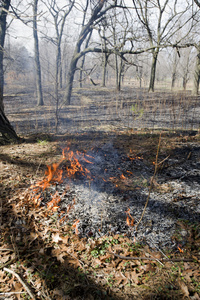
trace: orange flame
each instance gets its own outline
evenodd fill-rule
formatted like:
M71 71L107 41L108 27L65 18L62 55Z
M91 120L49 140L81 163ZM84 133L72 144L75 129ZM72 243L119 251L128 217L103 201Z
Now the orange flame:
M73 223L72 227L75 228L75 234L78 235L78 224L80 221L78 218L76 221L75 219L74 225Z
M184 252L183 249L182 250L179 246L178 249L181 254L182 253Z
M53 196L51 201L47 203L48 210L52 210L51 209L54 211L58 211L57 210L59 207L57 205L61 200L61 199L57 191L56 192Z
M45 172L45 178L34 185L31 186L33 191L33 195L29 199L33 201L34 205L39 206L41 202L41 188L43 191L46 189L52 184L55 184L63 181L64 176L69 178L73 178L77 174L85 176L90 179L91 179L90 171L86 167L82 166L77 157L80 157L82 161L84 161L87 163L93 163L88 159L93 157L78 151L75 152L71 151L69 147L62 150L62 156L59 162L51 165L47 165L47 169ZM61 199L57 192L52 197L50 202L47 204L48 210L57 211L58 209L58 204ZM73 207L73 203L68 209L69 211ZM65 162L65 167L62 166Z
M127 216L126 221L128 226L130 226L130 223L128 215Z
M126 172L132 175L133 173L132 172L127 170Z
M121 174L120 178L124 180L125 179L127 178L122 174Z
M130 208L128 208L128 210L126 212L127 216L126 221L128 226L132 226L133 228L134 224L134 219L131 215L130 212Z

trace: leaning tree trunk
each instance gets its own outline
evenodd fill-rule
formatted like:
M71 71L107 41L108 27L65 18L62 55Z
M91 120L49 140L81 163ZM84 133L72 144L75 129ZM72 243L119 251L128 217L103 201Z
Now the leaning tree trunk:
M33 7L33 28L34 46L35 61L36 75L36 82L37 100L37 105L40 106L44 105L43 101L42 88L41 71L39 55L39 45L37 29L37 10L38 0L34 0Z
M20 140L20 139L17 135L15 131L11 125L9 121L5 115L3 110L0 106L0 144L15 142Z
M74 77L76 70L76 68L78 60L76 57L77 55L77 53L75 53L71 61L69 71L67 76L66 89L65 100L65 104L70 105L71 96L72 92Z
M150 91L154 92L155 81L156 69L158 55L158 51L154 51L153 54L152 64L151 67L150 80L149 87L148 91L150 92Z
M81 52L81 47L83 43L87 37L93 29L93 25L95 21L99 18L99 14L104 5L105 1L107 0L100 0L92 12L92 14L87 24L82 27L77 43L75 49L70 65L70 68L67 76L66 89L65 100L62 104L66 103L69 106L70 102L72 91L74 77L76 70L78 60L84 55L84 51Z
M200 43L199 43L197 51L198 51L196 59L196 62L194 74L193 92L194 95L198 95L199 91L200 75Z

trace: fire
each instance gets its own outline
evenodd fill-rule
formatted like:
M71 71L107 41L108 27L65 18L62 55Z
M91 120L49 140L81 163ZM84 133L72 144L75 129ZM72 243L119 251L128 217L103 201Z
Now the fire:
M78 218L76 221L75 219L74 225L73 223L72 227L75 228L75 234L78 235L78 224L80 221Z
M133 228L134 224L134 219L131 215L130 212L130 208L128 208L128 210L126 212L127 216L126 221L128 226L132 226Z
M132 160L138 159L139 160L143 160L143 157L141 156L142 157L135 155L134 151L130 150L130 157L128 154L129 159Z
M134 174L130 171L127 170L125 171L131 175L132 175Z
M94 163L89 160L93 158L92 156L82 153L78 151L74 152L68 147L62 150L62 156L59 162L51 165L47 165L47 169L45 172L45 178L37 183L33 186L31 186L33 193L30 197L34 204L34 205L39 206L42 198L45 198L45 191L50 185L59 183L63 182L63 178L75 178L76 175L80 176L81 175L85 176L87 179L91 179L91 175L89 170L83 165L79 161L79 160L90 164ZM59 206L58 205L66 191L60 196L57 191L51 196L51 200L47 204L47 209L54 212L58 210ZM67 207L67 213L73 208L75 201L74 199L72 204Z
M185 252L178 246L178 249L180 253L181 253Z
M60 201L61 199L57 191L53 196L51 201L47 203L48 210L52 210L51 209L54 211L57 211L58 207L57 205Z
M66 166L67 176L70 177L74 177L75 174L78 173L83 175L87 177L89 177L90 171L86 168L82 168L84 167L80 164L73 151L70 151L67 155L67 160L71 161L70 162L70 166Z

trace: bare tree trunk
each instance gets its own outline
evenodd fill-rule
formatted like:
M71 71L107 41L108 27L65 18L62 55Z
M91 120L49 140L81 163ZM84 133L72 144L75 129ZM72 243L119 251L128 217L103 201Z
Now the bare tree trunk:
M65 99L65 103L68 105L70 104L72 89L73 85L74 77L76 71L76 67L78 60L76 57L77 54L79 54L75 52L71 61L69 71L67 76L66 89Z
M172 91L175 86L175 84L177 77L177 67L178 59L177 52L175 52L173 56L173 59L172 72L171 88Z
M106 74L108 59L109 55L105 53L103 53L103 64L102 68L103 66L102 73L102 87L105 87L106 85Z
M59 67L58 76L59 88L61 88L61 90L63 85L62 80L62 63L61 54L61 50L60 48L59 53L58 63Z
M113 54L115 55L115 75L116 89L118 91L120 91L119 76L118 61L118 59L117 54Z
M3 59L4 55L4 46L6 31L6 21L7 15L10 5L10 0L3 0L2 2L1 0L0 13L0 143L15 141L19 140L19 138L4 113L3 97L4 81Z
M41 71L39 53L39 45L37 29L37 10L38 0L34 0L33 5L33 28L34 46L35 61L36 77L36 82L37 100L37 105L40 106L44 105L43 98L42 90Z
M183 80L183 89L186 90L187 84L189 80L189 63L190 57L189 54L186 61L186 65L184 69Z
M119 88L118 90L120 91L121 89L121 85L123 81L124 71L124 66L125 68L123 60L120 56L119 72L118 84Z
M0 13L0 107L3 111L4 110L3 99L4 79L3 60L4 54L4 46L6 31L6 23L7 13L10 6L10 0L3 0L2 2L1 0Z
M158 51L154 51L153 54L152 64L151 67L150 80L149 87L148 91L150 91L154 92L155 81L156 69L158 54Z
M65 95L65 99L64 104L65 102L68 106L70 103L71 95L72 91L74 76L76 71L77 63L81 56L81 47L83 43L87 37L93 29L93 27L92 26L96 19L97 20L99 16L103 17L101 16L103 15L99 14L103 7L105 2L105 0L100 0L93 11L91 16L89 20L86 25L83 26L78 39L70 65L69 71L67 77L66 91Z
M84 55L81 62L80 71L79 82L80 80L80 88L82 88L83 74L83 70L85 62L85 58L86 56ZM91 31L87 39L85 47L86 48L88 47L90 39L92 35L92 31Z
M193 93L194 95L198 95L199 91L200 74L200 42L197 49L198 52L196 58L196 62L194 74L193 90Z
M176 71L177 70L173 69L172 76L171 87L171 89L172 91L175 85L176 79Z

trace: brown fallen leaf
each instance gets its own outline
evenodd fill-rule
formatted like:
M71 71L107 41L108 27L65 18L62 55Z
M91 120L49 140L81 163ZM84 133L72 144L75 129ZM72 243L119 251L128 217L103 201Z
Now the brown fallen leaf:
M189 293L188 288L185 283L181 280L179 280L178 283L182 291L186 297L189 297Z
M22 284L18 282L15 282L14 280L13 284L14 290L12 291L16 292L16 294L15 294L18 300L22 299L21 298L21 295L19 294L18 293L22 292L23 288Z
M57 242L62 241L62 238L60 237L58 231L57 233L53 233L52 236L52 242L59 243Z
M7 262L8 260L9 262L10 257L10 253L9 255L5 255L1 256L0 263L1 264L3 264Z
M66 237L62 237L62 241L64 244L68 244L69 238L69 236L64 236Z
M126 277L120 272L116 272L114 275L114 279L116 280L116 284L119 286L121 284L124 279L126 279Z
M136 273L136 272L135 268L131 273L131 278L136 285L138 285L139 281L138 279L139 275L140 275L144 272L140 273Z
M148 263L144 265L142 265L141 264L140 269L145 271L146 272L150 272L148 271L154 272L156 269L155 265L150 264L152 263Z
M61 262L62 264L64 261L63 257L67 255L68 254L64 252L63 253L61 249L53 249L51 252L51 254L57 258L57 260Z

